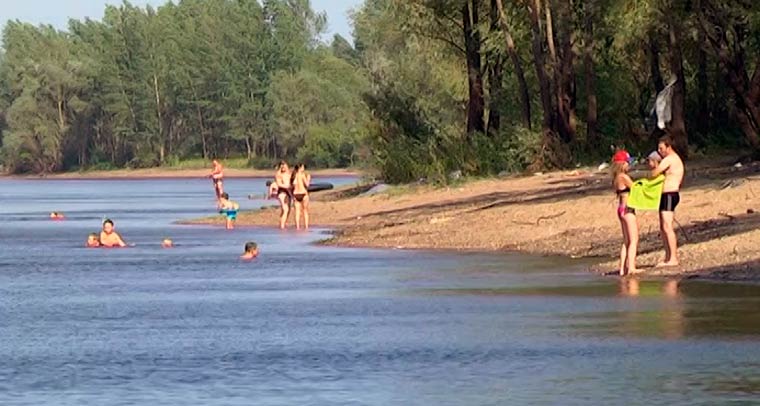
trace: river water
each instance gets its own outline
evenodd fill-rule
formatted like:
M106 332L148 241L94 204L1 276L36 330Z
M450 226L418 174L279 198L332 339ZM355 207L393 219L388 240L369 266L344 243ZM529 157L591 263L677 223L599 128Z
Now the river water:
M620 281L587 274L583 262L526 256L332 248L312 245L327 234L325 229L307 233L240 227L230 232L218 227L173 225L173 221L214 214L212 189L208 180L139 180L93 181L0 180L0 405L328 405L683 404L754 404L760 397L760 288L753 286L700 282ZM86 234L98 230L103 217L111 217L126 240L137 246L125 249L84 249ZM250 193L264 193L263 179L229 179L225 186L244 209L272 203L242 198ZM259 242L262 256L249 264L237 259L248 239ZM51 210L64 212L68 219L56 223L46 217ZM170 236L178 247L161 250L160 240ZM325 179L340 184L352 179Z

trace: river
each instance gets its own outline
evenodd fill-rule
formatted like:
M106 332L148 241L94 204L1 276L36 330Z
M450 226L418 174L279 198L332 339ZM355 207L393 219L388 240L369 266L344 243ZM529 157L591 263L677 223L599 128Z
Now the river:
M337 248L313 245L328 234L326 229L302 232L240 227L229 232L220 227L176 225L174 221L214 214L213 191L209 180L185 179L135 180L0 180L0 405L286 405L327 404L331 405L680 404L750 404L760 397L760 290L756 285L722 284L694 281L621 281L588 274L585 262L507 254L450 253ZM97 231L104 217L112 218L125 239L136 247L121 249L84 249L87 233ZM265 193L264 179L229 179L224 185L245 210L273 202L244 198L250 193ZM258 241L262 255L248 264L238 259L245 241ZM52 222L46 215L61 210L68 218ZM173 238L176 248L159 248L163 237ZM355 179L338 178L320 180L342 184Z

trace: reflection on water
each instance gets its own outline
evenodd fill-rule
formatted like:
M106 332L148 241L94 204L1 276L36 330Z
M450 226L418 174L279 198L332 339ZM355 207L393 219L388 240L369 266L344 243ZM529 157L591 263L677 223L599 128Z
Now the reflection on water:
M324 229L303 233L244 227L228 232L219 227L190 227L171 224L174 219L208 213L213 205L207 181L57 182L15 182L12 189L0 182L0 405L79 404L223 405L366 404L372 405L631 404L722 404L730 402L749 404L760 396L760 292L756 286L692 281L602 278L586 273L584 262L510 255L344 249L310 245L324 236ZM90 250L80 247L87 232L98 227L102 213L107 212L136 247L123 250ZM250 264L237 259L246 240L258 241L262 256ZM70 220L55 223L46 218L52 206L71 215ZM230 189L239 194L259 185L230 182ZM162 251L159 243L169 235L178 247ZM247 201L248 209L267 203Z

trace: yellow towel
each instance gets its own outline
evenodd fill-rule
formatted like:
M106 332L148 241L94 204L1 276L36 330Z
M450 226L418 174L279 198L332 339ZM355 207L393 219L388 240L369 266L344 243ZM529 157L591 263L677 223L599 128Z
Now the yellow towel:
M627 203L628 207L638 210L658 210L659 208L665 177L664 175L660 175L653 179L640 179L634 182L631 188Z

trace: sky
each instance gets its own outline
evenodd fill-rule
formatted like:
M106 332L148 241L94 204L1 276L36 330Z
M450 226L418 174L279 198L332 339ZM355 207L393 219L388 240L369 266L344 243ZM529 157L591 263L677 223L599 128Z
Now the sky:
M0 0L2 4L0 8L0 25L4 26L5 22L10 19L37 24L51 24L60 29L66 29L69 18L81 19L88 17L95 19L101 19L106 4L121 4L121 0ZM359 6L364 0L311 0L312 7L317 11L325 11L328 16L328 31L323 38L330 39L337 32L349 40L352 39L348 13L351 9ZM130 0L132 4L139 6L151 5L155 7L165 4L167 0Z

